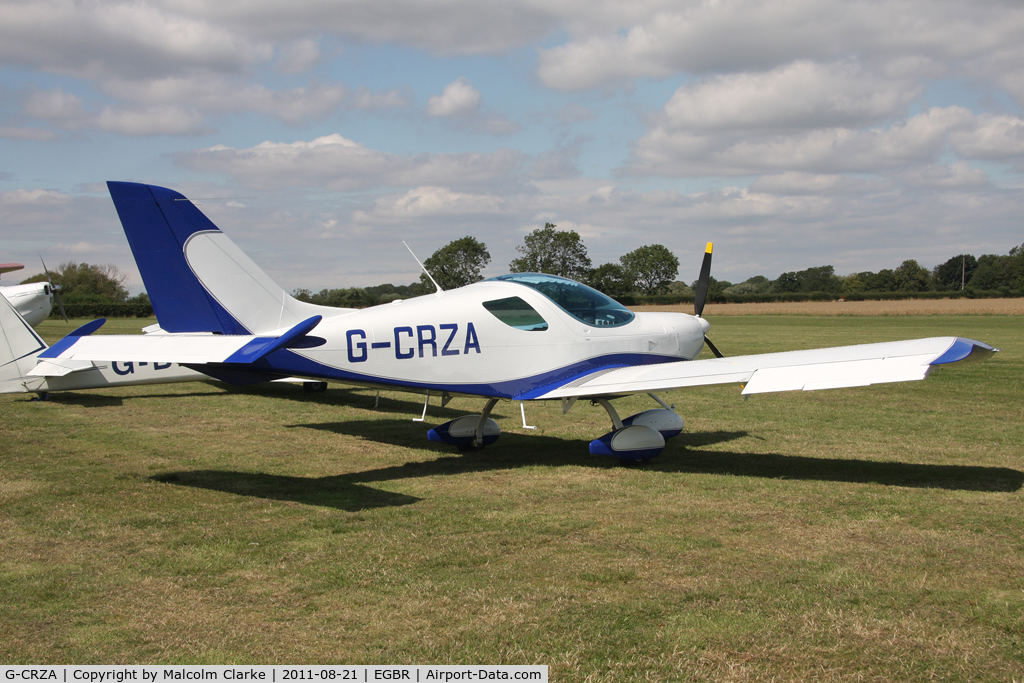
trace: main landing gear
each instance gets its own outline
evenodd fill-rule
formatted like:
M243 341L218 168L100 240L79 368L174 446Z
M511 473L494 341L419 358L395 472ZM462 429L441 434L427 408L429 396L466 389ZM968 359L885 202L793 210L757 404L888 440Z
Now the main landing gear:
M462 451L478 449L495 442L500 435L500 427L489 415L499 399L489 399L480 415L467 415L457 418L428 431L428 440L456 445Z
M665 440L681 433L685 424L681 417L667 404L652 392L650 396L662 406L621 419L607 398L595 398L591 402L604 408L612 422L613 430L590 443L589 448L591 454L617 458L624 464L644 463L661 453L665 445ZM494 443L500 435L500 426L489 416L499 399L489 399L480 415L467 415L454 419L428 431L429 441L456 445L460 451L475 450ZM576 399L563 400L563 414L575 404Z
M682 418L654 394L650 394L663 408L646 410L623 419L619 418L618 414L608 399L602 398L594 399L592 403L602 406L608 414L613 426L613 430L589 443L590 454L616 458L623 464L645 463L660 454L665 446L666 439L676 436L683 430L684 424Z

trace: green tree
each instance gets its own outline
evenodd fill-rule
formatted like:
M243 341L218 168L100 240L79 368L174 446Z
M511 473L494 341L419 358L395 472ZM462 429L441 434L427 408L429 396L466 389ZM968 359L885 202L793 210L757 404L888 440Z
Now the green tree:
M1013 285L1013 265L1011 257L1002 255L987 254L978 258L978 266L968 284L971 289L984 290L1010 289Z
M784 272L772 283L771 292L790 293L799 292L801 284L796 272Z
M627 279L633 282L647 294L655 294L667 292L669 286L678 275L679 259L663 245L654 244L641 247L621 257L620 261Z
M960 290L965 283L970 281L978 265L978 260L972 255L962 254L951 258L944 263L936 266L933 270L933 281L936 289L943 291L949 291Z
M485 244L473 237L469 236L453 241L436 251L424 261L424 266L443 290L455 289L482 280L481 270L490 262L491 258ZM420 274L421 291L431 292L434 288L426 274Z
M1024 243L1023 245L1012 247L1009 253L1010 266L1012 274L1012 278L1011 287L1019 292L1024 292Z
M929 290L931 285L931 275L928 270L920 266L916 260L908 259L903 262L894 272L897 291L910 292L917 292Z
M707 298L707 302L725 302L725 291L734 285L728 281L720 281L709 275L708 283ZM691 285L693 291L695 292L698 286L699 280L694 280Z
M866 290L866 284L857 273L853 273L843 280L843 294L850 294L862 292Z
M783 293L804 292L818 292L839 293L842 288L842 279L834 275L834 266L826 265L807 269L800 271L783 273L772 284L770 291Z
M841 291L842 287L842 280L835 275L833 266L829 265L814 267L799 272L798 276L801 280L801 291L806 292L820 292L837 293Z
M558 231L555 224L546 223L544 228L535 230L524 238L524 244L515 248L523 255L510 263L510 272L535 272L552 274L576 280L585 280L591 268L591 262L581 238L575 231Z
M757 294L767 292L772 282L766 277L758 274L741 283L735 284L727 288L724 294L735 295L740 295Z
M867 291L880 292L885 292L896 291L896 280L893 269L882 269L876 273L868 272L858 273L858 276L864 281Z
M96 265L85 263L65 262L51 272L52 281L61 288L61 296L64 303L88 303L125 302L128 298L128 290L122 285L127 276L120 272L118 268L112 264ZM25 279L22 283L46 282L47 278L45 273Z
M633 289L633 282L628 279L622 266L614 263L605 263L590 272L586 280L586 284L613 298L620 297L630 293Z

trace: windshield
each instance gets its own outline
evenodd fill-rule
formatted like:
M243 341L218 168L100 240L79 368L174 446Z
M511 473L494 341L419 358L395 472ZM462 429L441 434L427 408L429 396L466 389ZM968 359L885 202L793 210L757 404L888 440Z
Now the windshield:
M493 278L489 280L512 282L528 286L544 295L565 311L580 321L593 326L612 327L624 325L633 320L634 314L622 305L600 292L580 283L554 275L531 273L514 273Z

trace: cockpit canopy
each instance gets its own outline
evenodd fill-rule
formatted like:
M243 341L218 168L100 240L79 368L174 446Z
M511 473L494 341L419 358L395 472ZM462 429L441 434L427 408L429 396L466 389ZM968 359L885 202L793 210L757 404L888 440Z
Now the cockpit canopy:
M580 283L554 275L533 273L513 273L492 278L488 280L518 283L529 287L541 293L566 312L583 323L597 327L615 327L625 325L634 319L635 315L624 306L594 289Z

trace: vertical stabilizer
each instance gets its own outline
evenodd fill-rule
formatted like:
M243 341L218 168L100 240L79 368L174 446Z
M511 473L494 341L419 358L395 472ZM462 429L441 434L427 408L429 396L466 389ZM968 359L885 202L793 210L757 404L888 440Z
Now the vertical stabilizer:
M226 334L256 334L293 326L320 311L318 307L295 300L258 267L190 201L178 192L162 187L127 182L107 182L110 192L161 327L166 332L212 332ZM334 315L347 309L330 309Z

